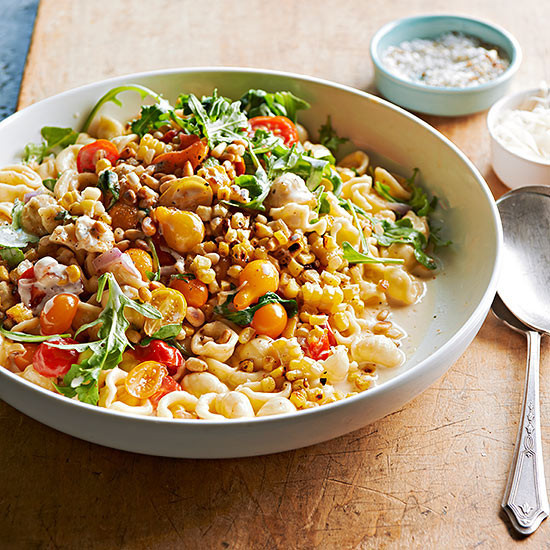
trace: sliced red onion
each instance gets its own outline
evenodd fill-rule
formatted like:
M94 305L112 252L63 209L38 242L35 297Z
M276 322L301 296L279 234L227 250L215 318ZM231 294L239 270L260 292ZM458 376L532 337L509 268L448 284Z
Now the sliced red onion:
M389 209L403 216L404 215L411 210L411 209L410 205L403 203L389 203L388 206Z
M31 191L33 192L26 193L24 196L24 201L25 205L32 197L39 195L43 193L43 191Z
M122 257L122 252L118 248L114 247L114 248L100 255L96 258L92 262L95 269L103 273L107 267L114 262L118 261Z

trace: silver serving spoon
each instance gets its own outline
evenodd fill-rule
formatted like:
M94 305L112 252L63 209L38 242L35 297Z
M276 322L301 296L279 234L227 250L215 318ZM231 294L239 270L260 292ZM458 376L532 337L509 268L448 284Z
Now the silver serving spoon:
M550 193L543 187L527 187L510 192L497 201L504 231L503 263L496 297L492 307L495 314L513 329L525 333L528 343L528 355L525 388L521 417L512 466L502 504L517 531L525 535L533 533L550 512L545 483L540 424L539 385L539 370L541 333L550 333Z

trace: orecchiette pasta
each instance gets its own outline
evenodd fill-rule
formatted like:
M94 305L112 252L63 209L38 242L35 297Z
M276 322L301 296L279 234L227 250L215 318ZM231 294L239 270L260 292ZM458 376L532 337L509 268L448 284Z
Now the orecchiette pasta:
M225 421L286 414L334 402L376 385L380 367L395 368L404 363L403 330L394 323L393 311L421 300L427 289L424 278L436 269L428 214L436 202L413 181L417 171L409 179L372 164L366 151L352 151L337 162L339 139L324 139L333 133L329 121L320 133L322 143L310 143L307 130L292 120L301 104L285 106L287 118L271 114L278 104L269 102L261 91L252 90L238 103L215 94L200 99L192 94L181 95L175 108L162 98L161 109L147 107L128 121L119 121L97 110L84 127L68 134L66 147L27 147L28 159L0 169L0 322L0 366L43 388L118 412L171 419Z

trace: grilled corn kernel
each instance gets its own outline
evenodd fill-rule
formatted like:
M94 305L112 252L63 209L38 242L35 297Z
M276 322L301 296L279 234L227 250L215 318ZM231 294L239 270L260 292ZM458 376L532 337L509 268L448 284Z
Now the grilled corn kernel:
M81 276L81 272L80 268L76 265L70 265L66 267L66 272L68 279L71 283L75 283L80 280Z
M9 273L6 267L4 266L0 266L0 281L9 281Z
M229 256L230 248L228 243L223 241L219 243L218 248L218 252L221 256L225 257Z
M283 231L279 230L274 233L274 238L278 241L280 245L284 245L288 243L288 238Z
M250 359L246 359L239 362L239 368L243 371L248 373L252 373L254 370L254 362Z
M298 390L293 392L290 396L290 400L298 409L302 408L306 405L307 399L307 395L305 391L306 390Z
M263 392L273 392L276 388L276 384L274 379L271 375L261 380L261 388Z
M105 170L110 169L112 166L111 162L107 159L106 158L102 158L97 161L96 166L96 174L98 175Z

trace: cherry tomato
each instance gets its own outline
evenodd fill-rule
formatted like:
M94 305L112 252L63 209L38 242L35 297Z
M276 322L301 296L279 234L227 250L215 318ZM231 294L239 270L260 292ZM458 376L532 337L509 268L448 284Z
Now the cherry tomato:
M253 134L258 128L266 129L278 137L282 138L286 146L291 146L299 141L299 137L297 129L294 123L286 117L282 116L257 116L259 117L254 117L249 120L249 126Z
M153 272L153 261L151 255L141 249L137 248L132 248L126 251L126 252L131 258L135 266L138 270L142 276L144 280L148 281L147 275L147 271Z
M195 140L192 144L181 150L163 153L154 158L153 162L157 165L157 171L161 171L167 173L172 173L179 169L183 168L189 160L194 170L206 157L208 152L208 145L204 142Z
M65 349L54 347L49 344L57 344L68 345L77 344L76 341L70 338L54 338L46 342L41 343L34 355L33 362L34 369L40 374L47 377L53 378L65 375L69 370L73 364L77 363L79 356L79 352L73 349Z
M157 392L150 397L150 400L154 407L156 408L160 399L169 393L175 391L179 391L182 389L179 383L178 383L170 376L165 376L162 381L160 388Z
M17 367L22 371L29 365L33 363L33 359L36 352L38 348L38 344L28 343L23 344L24 350L22 353L19 353L13 357L13 361Z
M185 298L179 291L169 288L159 288L152 291L151 305L157 309L162 315L162 319L155 319L147 318L144 323L144 330L147 335L151 336L162 327L169 324L181 324L185 318L187 309L187 304Z
M35 279L34 266L32 266L26 270L21 274L20 279Z
M308 342L307 346L307 350L308 354L312 359L317 360L322 360L327 359L330 353L329 331L325 328L323 335L319 338L312 341Z
M40 325L42 334L47 335L60 334L68 331L71 327L74 318L77 312L80 300L75 294L63 293L55 296L47 301L40 315Z
M279 303L271 303L259 308L255 313L251 325L258 334L268 336L272 338L278 338L285 328L288 320L287 314L285 308Z
M246 265L239 275L239 284L241 289L235 296L233 302L236 309L240 311L248 307L255 302L262 296L268 292L274 292L278 289L279 283L279 273L274 264L267 260L254 260Z
M208 288L206 284L197 279L186 280L175 278L171 280L171 281L169 286L174 289L182 293L186 300L188 306L199 308L205 305L209 297Z
M127 391L130 395L139 399L147 399L156 393L160 388L164 377L168 374L165 366L156 361L146 361L139 364L130 371L125 379L125 386Z
M159 138L161 139L159 140L165 143L171 143L174 138L178 133L178 131L174 129L171 129L165 133L163 137Z
M119 157L118 148L111 142L104 139L99 139L82 147L79 151L77 157L77 168L79 173L86 172L95 172L97 161L101 158L105 158L111 162L114 166Z
M150 342L147 346L137 346L133 354L141 361L156 361L166 366L170 375L177 373L178 368L184 364L184 358L180 351L174 347L161 340L155 339Z
M122 203L117 203L108 211L112 219L112 227L116 228L120 228L124 230L136 228L139 221L139 210L134 206Z

